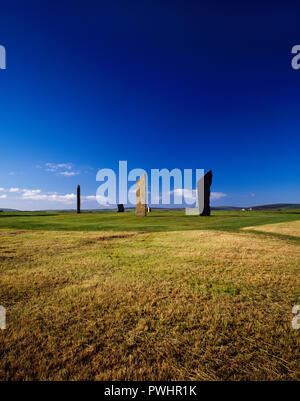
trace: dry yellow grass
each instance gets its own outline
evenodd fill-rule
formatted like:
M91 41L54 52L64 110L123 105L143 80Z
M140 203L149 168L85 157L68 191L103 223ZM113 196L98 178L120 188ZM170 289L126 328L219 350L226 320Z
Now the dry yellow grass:
M169 380L299 380L299 331L291 328L292 306L300 303L299 288L300 245L277 238L266 238L250 233L232 233L212 231L195 231L156 233L131 233L2 231L0 250L0 304L7 308L7 329L0 331L0 379L17 380L78 380Z
M300 237L300 220L296 220L296 221L285 222L279 223L262 225L253 227L247 227L243 229L247 230L254 230L280 234L293 236Z

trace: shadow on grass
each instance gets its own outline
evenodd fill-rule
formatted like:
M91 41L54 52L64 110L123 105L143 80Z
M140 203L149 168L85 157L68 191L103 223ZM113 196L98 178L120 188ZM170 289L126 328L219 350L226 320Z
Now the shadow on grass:
M248 230L241 230L238 232L244 233L248 233L255 234L266 237L271 237L281 239L286 241L286 240L299 244L300 242L300 237L290 235L286 234L277 233L264 231L254 230L246 229Z

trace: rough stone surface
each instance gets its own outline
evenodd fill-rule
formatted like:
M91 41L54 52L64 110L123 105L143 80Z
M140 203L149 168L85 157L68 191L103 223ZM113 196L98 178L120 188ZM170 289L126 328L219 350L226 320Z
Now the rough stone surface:
M188 215L195 215L199 216L200 212L199 214L199 208L197 207L193 207L195 208L185 208L185 214Z
M124 210L124 205L122 204L117 204L117 212L124 212L125 208Z
M207 172L202 179L204 179L204 208L200 216L210 216L211 211L210 206L210 189L212 182L212 172L211 170Z
M146 175L144 174L137 180L136 185L136 216L146 216Z

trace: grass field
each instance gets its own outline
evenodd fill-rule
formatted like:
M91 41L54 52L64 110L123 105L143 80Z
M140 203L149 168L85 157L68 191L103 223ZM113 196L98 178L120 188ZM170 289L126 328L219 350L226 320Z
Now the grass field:
M136 218L132 212L121 214L108 212L75 214L71 213L0 213L0 303L7 308L7 329L0 331L0 380L7 380L204 380L299 380L299 330L292 330L292 306L300 303L300 244L295 222L300 219L300 211L291 210L287 212L214 212L211 217L186 216L180 211L157 211L144 218ZM287 234L283 233L256 231L260 226L283 223L294 228Z
M146 232L173 231L207 229L233 231L246 227L300 220L300 210L272 211L253 211L249 212L235 211L214 211L210 217L204 217L198 218L194 216L186 216L183 209L174 211L160 209L152 212L146 217L136 218L135 213L131 211L123 213L110 212L94 213L83 213L79 215L72 213L42 212L20 212L0 213L0 229L53 230L58 231L62 230L79 231L142 231Z
M279 223L268 224L251 227L246 227L245 229L255 230L260 231L272 233L282 234L292 236L300 237L300 220L296 220L296 221L283 222Z

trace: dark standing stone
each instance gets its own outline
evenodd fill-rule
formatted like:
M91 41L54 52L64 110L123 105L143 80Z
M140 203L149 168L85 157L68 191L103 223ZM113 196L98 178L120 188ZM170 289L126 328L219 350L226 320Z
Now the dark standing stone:
M117 204L117 212L124 212L125 208L124 210L124 205L122 204Z
M77 188L77 212L79 215L80 211L80 185L78 185Z
M212 182L212 172L210 169L204 176L204 207L203 212L199 215L202 216L210 216L210 211L211 213L210 206L210 189Z

